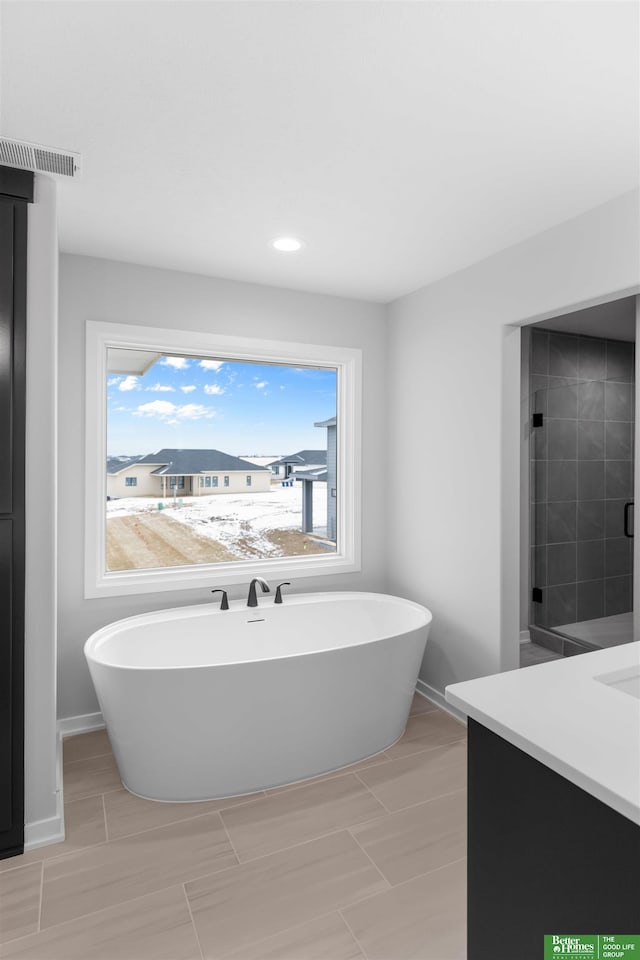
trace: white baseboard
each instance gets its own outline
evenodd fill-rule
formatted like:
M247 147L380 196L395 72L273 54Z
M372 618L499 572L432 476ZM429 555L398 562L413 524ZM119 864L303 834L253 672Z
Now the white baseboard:
M531 642L530 631L528 629L520 631L519 638L520 643Z
M105 724L101 711L94 713L59 719L57 725L58 733L61 738L104 728Z
M25 824L24 839L24 849L25 853L33 849L51 844L62 842L65 838L64 823L62 817L56 816L48 819Z
M24 852L40 847L64 841L65 837L63 789L62 744L62 736L58 733L56 749L56 813L54 817L38 821L25 823L24 836Z
M63 763L62 742L65 737L104 728L105 725L101 711L95 713L75 716L58 720L57 725L56 778L56 815L48 819L25 824L25 841L24 846L25 852L46 845L61 842L65 839L63 787Z
M462 721L466 727L467 716L447 702L443 694L420 679L417 679L416 692L447 712L457 720Z
M50 818L25 824L25 836L24 848L25 852L39 847L61 842L65 839L63 789L62 742L64 737L104 728L105 724L101 712L91 714L81 715L58 720L57 727L56 784L56 815Z

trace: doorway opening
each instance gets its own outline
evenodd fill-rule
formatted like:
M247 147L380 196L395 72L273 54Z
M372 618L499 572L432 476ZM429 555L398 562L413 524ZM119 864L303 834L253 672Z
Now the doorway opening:
M529 596L528 627L531 644L521 647L521 665L603 648L633 641L635 394L636 297L628 297L532 325L526 330L528 363L529 521Z

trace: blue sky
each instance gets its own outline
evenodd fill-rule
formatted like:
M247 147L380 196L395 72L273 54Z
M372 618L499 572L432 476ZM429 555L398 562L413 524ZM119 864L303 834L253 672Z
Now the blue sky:
M304 448L319 449L326 447L326 431L312 424L336 415L336 371L332 369L307 368L183 357L163 356L142 376L109 374L107 380L107 452L109 456L146 454L164 447L217 449L233 455L285 455Z

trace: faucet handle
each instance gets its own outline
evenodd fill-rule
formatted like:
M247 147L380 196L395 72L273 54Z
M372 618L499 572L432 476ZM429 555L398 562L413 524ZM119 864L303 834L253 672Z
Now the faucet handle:
M211 594L222 593L222 599L220 607L220 610L229 610L227 591L223 589L219 588L211 591Z
M283 600L282 599L281 587L291 585L290 582L283 582L277 586L276 593L274 601L275 604L282 604Z

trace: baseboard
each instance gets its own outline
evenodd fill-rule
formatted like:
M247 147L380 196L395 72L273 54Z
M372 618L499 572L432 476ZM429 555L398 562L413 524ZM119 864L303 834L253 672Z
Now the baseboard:
M519 635L519 639L520 643L531 642L531 635L529 629L521 630Z
M64 841L65 835L63 817L56 816L48 819L25 824L25 836L24 849L25 853L36 848Z
M443 694L420 679L417 679L416 692L440 708L447 712L457 720L461 721L466 725L467 719L466 715L447 702Z
M57 725L58 733L61 738L104 728L105 723L101 712L88 714L59 719Z
M62 743L62 737L58 732L56 751L56 813L54 817L25 824L24 837L24 851L27 852L36 848L65 841L65 836L63 792Z

